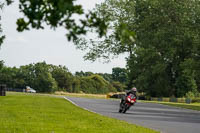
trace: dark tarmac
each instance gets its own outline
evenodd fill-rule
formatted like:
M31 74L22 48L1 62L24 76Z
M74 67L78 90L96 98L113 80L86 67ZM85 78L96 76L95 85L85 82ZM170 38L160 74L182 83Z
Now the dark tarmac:
M118 113L119 105L120 100L115 100L95 99L81 98L69 97L65 97L77 105L83 108L102 115L111 117L126 121L130 123L131 123L160 131L162 133L200 133L200 112L191 110L178 108L159 104L149 103L145 103L139 102L134 105L136 106L132 106L125 114Z

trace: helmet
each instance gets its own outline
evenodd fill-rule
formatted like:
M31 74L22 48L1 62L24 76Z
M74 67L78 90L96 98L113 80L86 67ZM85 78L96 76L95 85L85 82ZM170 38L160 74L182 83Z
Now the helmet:
M138 90L134 87L130 90L135 91L136 91Z

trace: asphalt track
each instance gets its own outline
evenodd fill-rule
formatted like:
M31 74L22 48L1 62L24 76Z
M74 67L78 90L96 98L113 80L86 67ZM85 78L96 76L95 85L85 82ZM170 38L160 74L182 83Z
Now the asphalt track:
M200 113L199 111L195 111L173 107L168 106L164 105L149 103L141 103L139 102L137 103L124 114L118 113L119 105L120 100L116 100L94 99L80 98L70 97L66 97L67 99L71 101L78 106L96 113L126 121L134 124L141 125L145 127L154 129L159 131L162 133L200 133Z

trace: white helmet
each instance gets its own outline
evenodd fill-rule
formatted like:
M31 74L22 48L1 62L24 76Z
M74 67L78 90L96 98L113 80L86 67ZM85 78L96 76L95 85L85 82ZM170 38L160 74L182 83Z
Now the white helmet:
M135 91L136 91L138 90L134 87L130 90Z

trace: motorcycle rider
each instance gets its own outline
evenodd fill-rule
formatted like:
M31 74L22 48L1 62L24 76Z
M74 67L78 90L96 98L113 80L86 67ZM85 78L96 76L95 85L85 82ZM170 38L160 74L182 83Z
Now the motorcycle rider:
M125 96L122 97L121 102L122 104L124 102L126 98L129 94L133 94L136 98L137 100L137 93L136 95L137 90L136 87L134 87L130 90L126 91L126 92Z
M133 94L136 98L137 100L137 93L136 95L137 90L136 87L131 88L133 89L127 91L126 94L127 97L129 94Z

